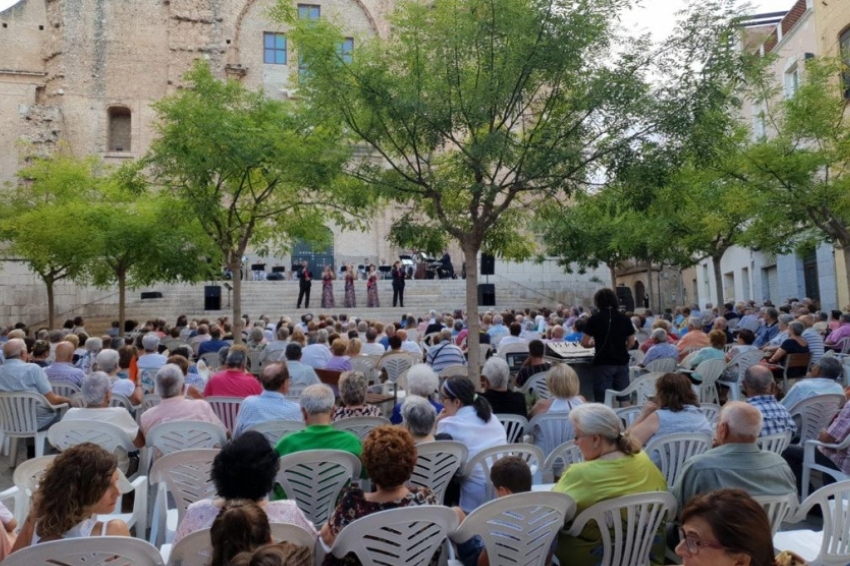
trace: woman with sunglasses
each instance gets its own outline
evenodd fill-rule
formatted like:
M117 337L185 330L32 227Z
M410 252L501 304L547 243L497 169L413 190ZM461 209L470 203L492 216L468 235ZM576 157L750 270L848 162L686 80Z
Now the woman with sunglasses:
M722 489L694 497L686 504L680 516L679 536L681 540L675 549L676 554L683 559L683 566L773 566L775 562L770 522L763 508L744 491L737 489Z

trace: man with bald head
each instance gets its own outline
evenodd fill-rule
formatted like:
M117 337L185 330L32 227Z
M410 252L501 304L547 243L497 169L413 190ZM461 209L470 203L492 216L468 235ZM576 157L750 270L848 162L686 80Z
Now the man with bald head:
M73 363L74 345L66 341L62 341L57 344L55 350L55 361L45 369L45 373L50 381L69 383L78 387L82 387L86 375L83 369L76 367Z
M2 350L6 361L0 368L0 392L31 392L41 394L52 405L71 402L66 398L55 394L44 371L39 365L27 363L27 348L24 340L15 338L7 341L3 346ZM38 429L42 430L49 427L58 417L59 413L44 406L38 406L37 413Z
M762 364L756 364L747 369L741 383L742 390L747 398L747 403L757 408L762 415L763 421L760 436L771 435L789 431L794 434L797 428L792 417L786 408L776 400L774 395L775 385L773 374L768 367Z
M762 428L762 416L758 409L744 402L734 401L727 403L722 409L716 426L714 442L715 447L702 454L694 456L686 462L678 479L671 490L681 507L694 496L723 488L734 488L743 489L751 495L782 495L795 492L795 478L789 466L781 456L773 452L761 451L756 443Z

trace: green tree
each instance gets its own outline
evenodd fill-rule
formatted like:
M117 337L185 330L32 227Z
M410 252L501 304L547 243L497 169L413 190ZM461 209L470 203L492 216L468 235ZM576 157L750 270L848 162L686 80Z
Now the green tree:
M88 204L96 193L103 166L97 158L75 158L64 148L51 156L32 157L28 165L18 171L19 183L3 192L0 216L0 236L9 243L8 256L22 259L39 277L47 288L48 326L55 329L55 306L54 289L56 282L67 279L80 280L95 252L89 233L90 227L86 221Z
M648 65L645 44L630 45L620 56L611 54L617 13L629 3L624 0L576 0L567 8L555 1L519 0L437 0L427 3L404 1L397 3L389 38L360 38L351 59L338 50L343 34L327 21L298 21L288 3L278 3L277 17L290 21L298 54L308 70L298 90L314 112L342 122L353 141L367 150L355 155L345 173L367 190L408 209L396 222L391 237L398 244L420 247L434 246L451 238L463 250L466 275L470 375L477 379L478 350L477 257L482 250L511 259L530 258L536 251L530 221L538 211L548 208L588 182L606 158L648 132L640 117L648 104L647 89L641 75Z
M323 224L332 219L343 225L352 221L349 215L369 206L369 194L356 194L346 183L331 184L349 156L349 151L339 143L339 130L316 121L295 103L272 100L260 92L252 92L236 81L220 81L213 76L206 64L198 62L185 77L187 87L153 105L158 114L158 135L146 160L151 167L156 180L168 192L181 200L188 211L195 216L220 253L226 267L234 274L240 274L243 256L249 245L260 251L273 247L282 250L298 239L322 243L327 234ZM233 277L233 320L235 341L241 341L241 279Z

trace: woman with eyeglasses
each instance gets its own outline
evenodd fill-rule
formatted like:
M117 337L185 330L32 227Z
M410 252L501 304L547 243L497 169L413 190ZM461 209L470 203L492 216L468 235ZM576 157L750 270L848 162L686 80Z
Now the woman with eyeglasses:
M764 509L744 491L737 489L722 489L697 496L688 501L680 515L679 542L675 549L676 554L683 559L683 566L773 566L775 561L771 527Z
M454 376L447 378L440 389L443 407L437 418L437 426L436 430L438 435L449 435L452 440L463 443L468 449L468 461L484 449L507 444L507 438L505 428L492 412L490 404L483 396L476 393L473 383L465 377ZM479 465L461 485L460 508L468 514L486 501L486 478Z

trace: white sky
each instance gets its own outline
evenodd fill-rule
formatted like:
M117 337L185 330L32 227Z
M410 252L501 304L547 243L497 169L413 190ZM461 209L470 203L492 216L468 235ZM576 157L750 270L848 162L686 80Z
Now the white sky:
M662 39L671 32L675 22L677 12L681 10L687 4L687 0L641 0L641 6L624 15L622 24L628 29L637 33L651 32L656 40ZM753 8L752 13L779 11L790 9L795 0L750 0L750 4ZM18 0L0 0L0 11L18 2ZM29 0L33 1L45 1L43 0Z

